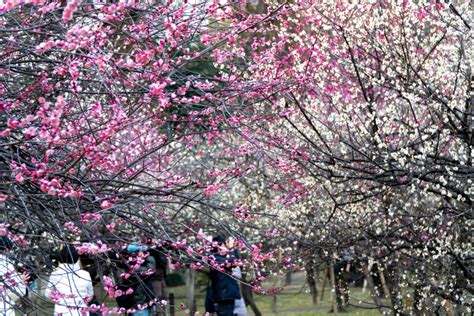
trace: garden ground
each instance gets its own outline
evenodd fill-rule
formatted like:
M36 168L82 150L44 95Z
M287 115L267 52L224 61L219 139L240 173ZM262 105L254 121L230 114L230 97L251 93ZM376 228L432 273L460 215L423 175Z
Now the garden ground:
M323 298L321 301L321 284L318 284L318 303L314 306L304 277L304 273L298 272L293 275L291 285L284 287L283 291L276 296L254 294L255 301L260 311L263 315L294 316L305 316L334 315L328 312L331 308L332 295L330 286L328 284L324 291ZM373 308L372 301L368 290L364 291L359 287L350 287L350 306L345 307L344 315L359 315L363 316L382 315L379 311ZM180 307L181 303L186 304L186 285L172 287L168 289L169 293L173 293L175 297L176 312L176 316L180 316L189 315ZM207 276L199 273L196 288L196 300L198 312L202 315L204 311L204 302ZM104 301L107 306L115 306L115 301L107 297L100 284L95 287L95 292L100 301ZM46 316L53 315L53 304L42 301L42 312L37 315ZM279 286L281 281L274 277L270 277L264 284L264 288L268 288ZM250 307L247 307L249 315L254 315ZM272 303L276 300L276 305ZM23 314L17 313L18 316Z
M304 273L299 272L294 275L290 286L286 286L282 292L276 296L276 313L272 306L272 302L275 298L272 296L254 294L255 301L259 309L263 315L269 315L290 316L292 315L303 316L334 315L328 312L331 309L332 295L330 286L326 286L322 300L320 300L321 296L321 285L318 283L318 302L315 307L312 303L312 299L304 279ZM370 307L373 307L369 291L362 292L362 288L350 287L350 300L351 306L345 307L346 311L343 315L382 315L379 311ZM169 292L175 294L177 306L181 303L186 303L186 286L169 288ZM205 285L197 288L196 300L199 313L204 310ZM280 281L273 278L269 278L264 287L272 287ZM186 315L184 311L180 311L178 306L176 315ZM249 315L253 315L250 307L248 307Z

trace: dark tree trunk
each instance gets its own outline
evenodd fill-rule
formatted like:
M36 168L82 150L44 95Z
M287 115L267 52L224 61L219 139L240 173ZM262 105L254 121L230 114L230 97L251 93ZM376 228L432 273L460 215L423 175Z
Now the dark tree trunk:
M253 294L250 286L247 285L245 279L245 274L244 276L243 274L242 279L245 283L241 283L241 287L242 295L244 299L246 306L250 306L255 316L262 316L262 314L259 310L253 298Z
M317 297L318 293L316 283L313 261L309 261L306 265L305 267L306 273L306 278L310 291L312 297L312 301L313 305L317 305Z
M286 272L285 277L285 286L287 286L291 285L292 279L292 272Z
M396 269L391 269L389 266L387 269L387 275L389 280L388 284L391 304L394 312L397 315L403 316L407 316L408 314L404 312L403 302L401 298L401 290L399 285L400 281L400 272Z
M369 266L369 264L368 263L363 265L364 271L365 276L367 281L367 284L371 292L371 295L373 299L375 304L379 309L381 312L381 308L382 304L380 296L376 288Z

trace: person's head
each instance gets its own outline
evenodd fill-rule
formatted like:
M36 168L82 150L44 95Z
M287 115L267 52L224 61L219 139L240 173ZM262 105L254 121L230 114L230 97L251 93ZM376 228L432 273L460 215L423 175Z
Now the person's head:
M221 235L218 235L214 237L213 238L212 240L214 244L214 242L218 243L218 245L222 245L225 241L225 238Z
M0 253L3 252L4 252L13 248L13 243L9 238L5 236L1 236L0 243Z
M225 243L226 247L229 249L233 249L235 245L235 240L232 236L228 238L227 239Z
M68 245L61 250L60 250L58 259L60 263L64 263L73 264L78 262L79 258L79 254L74 246L70 245Z
M212 242L213 246L211 251L215 253L219 251L219 247L223 246L225 242L225 238L223 236L219 235L218 235L214 237L213 236ZM218 244L215 246L213 245Z

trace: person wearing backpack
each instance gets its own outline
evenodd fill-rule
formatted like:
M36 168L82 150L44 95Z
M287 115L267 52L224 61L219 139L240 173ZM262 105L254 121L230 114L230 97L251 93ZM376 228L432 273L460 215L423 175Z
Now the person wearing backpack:
M225 255L221 254L219 248L224 246L225 239L221 236L213 237L213 243L218 245L212 249L211 261L214 261L215 266L211 266L209 277L209 283L206 294L205 304L206 312L211 313L215 313L219 316L235 316L236 302L242 298L239 286L236 280L232 276L233 271L232 263L237 259L235 253L229 253ZM217 268L218 266L225 263L227 263L224 268L224 272Z
M134 299L134 295L135 289L137 284L130 278L123 278L122 273L129 273L129 267L126 260L128 259L128 253L125 251L123 251L117 260L114 260L115 265L115 269L113 271L114 280L118 290L122 291L122 295L115 297L116 302L119 308L122 308L128 310L134 308L135 304ZM132 293L128 294L127 290L128 291L132 291Z
M117 288L125 294L115 298L119 307L129 310L131 309L135 310L132 315L137 316L150 316L151 312L150 307L150 303L155 299L149 275L153 275L156 268L155 259L148 252L148 247L134 243L131 243L121 254L121 262L118 264L119 270L115 271ZM144 261L137 267L138 257L144 258ZM123 277L122 273L129 274L129 277Z

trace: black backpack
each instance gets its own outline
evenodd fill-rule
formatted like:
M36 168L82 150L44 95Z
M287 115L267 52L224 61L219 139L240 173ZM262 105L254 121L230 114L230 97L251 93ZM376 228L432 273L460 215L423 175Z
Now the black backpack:
M117 285L117 289L122 291L123 295L116 297L115 299L117 303L118 307L123 308L130 309L135 307L135 302L134 297L136 290L137 286L137 282L134 282L133 277L132 277L128 279L124 279L119 276L118 279ZM128 289L130 289L130 288L134 291L130 294L125 294Z

